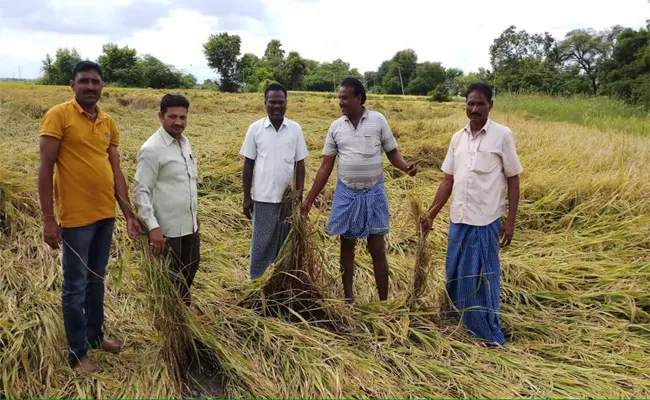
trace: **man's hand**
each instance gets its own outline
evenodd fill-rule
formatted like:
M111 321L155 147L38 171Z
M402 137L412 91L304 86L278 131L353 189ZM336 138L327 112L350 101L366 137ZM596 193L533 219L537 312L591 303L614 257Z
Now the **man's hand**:
M511 242L513 237L514 231L514 222L512 221L506 220L506 222L502 225L501 230L501 246L504 247L510 245Z
M306 217L310 211L312 206L312 203L307 200L304 200L300 205L301 213L303 217Z
M149 233L149 240L150 246L152 253L156 256L160 256L163 252L165 244L165 239L160 229L161 228L153 228Z
M243 212L247 219L251 220L254 207L254 202L250 199L244 199L243 206Z
M411 163L407 164L405 171L409 176L413 177L416 175L418 168L419 161L414 163Z
M422 234L426 236L429 232L431 230L433 219L427 215L428 216L423 216L420 221L421 233Z
M52 249L57 250L62 242L62 238L59 226L58 226L54 217L51 216L44 219L44 240Z
M133 240L137 238L140 234L144 233L145 231L140 222L135 218L127 218L126 222L127 224L127 234L129 238Z

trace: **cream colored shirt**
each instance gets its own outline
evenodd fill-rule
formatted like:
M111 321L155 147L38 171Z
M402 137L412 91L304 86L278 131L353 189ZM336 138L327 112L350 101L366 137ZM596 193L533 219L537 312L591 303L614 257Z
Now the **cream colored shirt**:
M466 224L476 226L486 226L504 215L506 208L505 192L507 187L507 178L519 175L523 170L516 151L514 135L509 128L488 119L486 125L476 134L472 135L469 124L453 135L446 157L441 168L444 173L454 176L450 216L453 223Z
M148 230L159 227L165 237L179 237L189 235L198 230L197 215L198 196L197 189L197 172L196 159L193 155L188 138L182 135L179 143L161 127L142 146L138 152L138 161L135 175L134 194L134 200L137 207L137 215L145 224Z

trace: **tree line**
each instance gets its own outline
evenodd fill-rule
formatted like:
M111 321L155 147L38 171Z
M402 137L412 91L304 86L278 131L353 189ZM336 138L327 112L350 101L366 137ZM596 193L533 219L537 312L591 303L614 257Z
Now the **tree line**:
M323 63L304 58L294 50L287 54L279 40L272 39L261 56L250 53L241 54L241 37L227 32L210 35L202 47L209 67L215 70L217 78L204 81L203 87L216 87L225 92L261 92L270 82L279 82L289 90L336 91L338 84L344 77L353 76L361 79L371 93L423 95L433 96L436 100L446 100L451 95L460 95L470 82L480 80L493 84L499 92L518 92L566 95L582 94L611 96L650 108L650 20L646 26L637 30L616 26L600 31L589 29L571 30L560 41L547 33L532 33L510 26L495 39L489 49L491 69L480 68L476 71L467 73L457 68L446 68L439 62L419 61L414 49L399 50L392 58L381 63L375 71L360 72L341 59ZM105 81L119 86L161 88L196 87L196 78L190 74L184 74L150 55L138 56L136 50L110 43L103 46L103 51L97 60L103 68ZM67 84L72 66L81 59L75 49L59 49L53 60L48 54L43 62L44 75L40 82L46 84Z
M191 74L186 74L148 54L138 56L137 51L126 46L122 47L112 43L108 43L102 46L102 52L96 61L101 65L104 83L123 87L160 88L191 88L196 86L198 80ZM83 59L75 48L59 48L53 59L48 53L42 63L43 76L36 82L47 85L65 85L69 83L74 66Z

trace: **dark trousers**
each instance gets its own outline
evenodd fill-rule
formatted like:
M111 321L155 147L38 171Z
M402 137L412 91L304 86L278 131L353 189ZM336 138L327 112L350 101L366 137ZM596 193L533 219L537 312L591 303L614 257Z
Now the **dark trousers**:
M189 305L191 302L190 288L199 267L200 259L200 236L198 231L192 234L180 237L170 238L166 238L167 248L167 254L171 259L170 268L171 280L178 291L185 304Z
M86 340L90 347L98 348L103 339L102 327L104 319L104 277L109 257L114 225L114 219L106 219L86 226L73 228L63 228L61 232L63 243L62 255L63 271L62 304L63 317L68 347L69 362L74 365L87 354Z

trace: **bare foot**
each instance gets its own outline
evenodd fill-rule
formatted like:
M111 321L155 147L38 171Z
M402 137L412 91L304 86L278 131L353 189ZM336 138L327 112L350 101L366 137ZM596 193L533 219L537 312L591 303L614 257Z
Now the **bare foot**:
M79 371L83 373L91 373L96 372L100 369L98 365L91 362L88 356L83 356L79 361L73 368L75 370Z
M103 350L110 353L118 353L120 352L122 347L120 343L114 340L110 340L104 339L99 347Z

